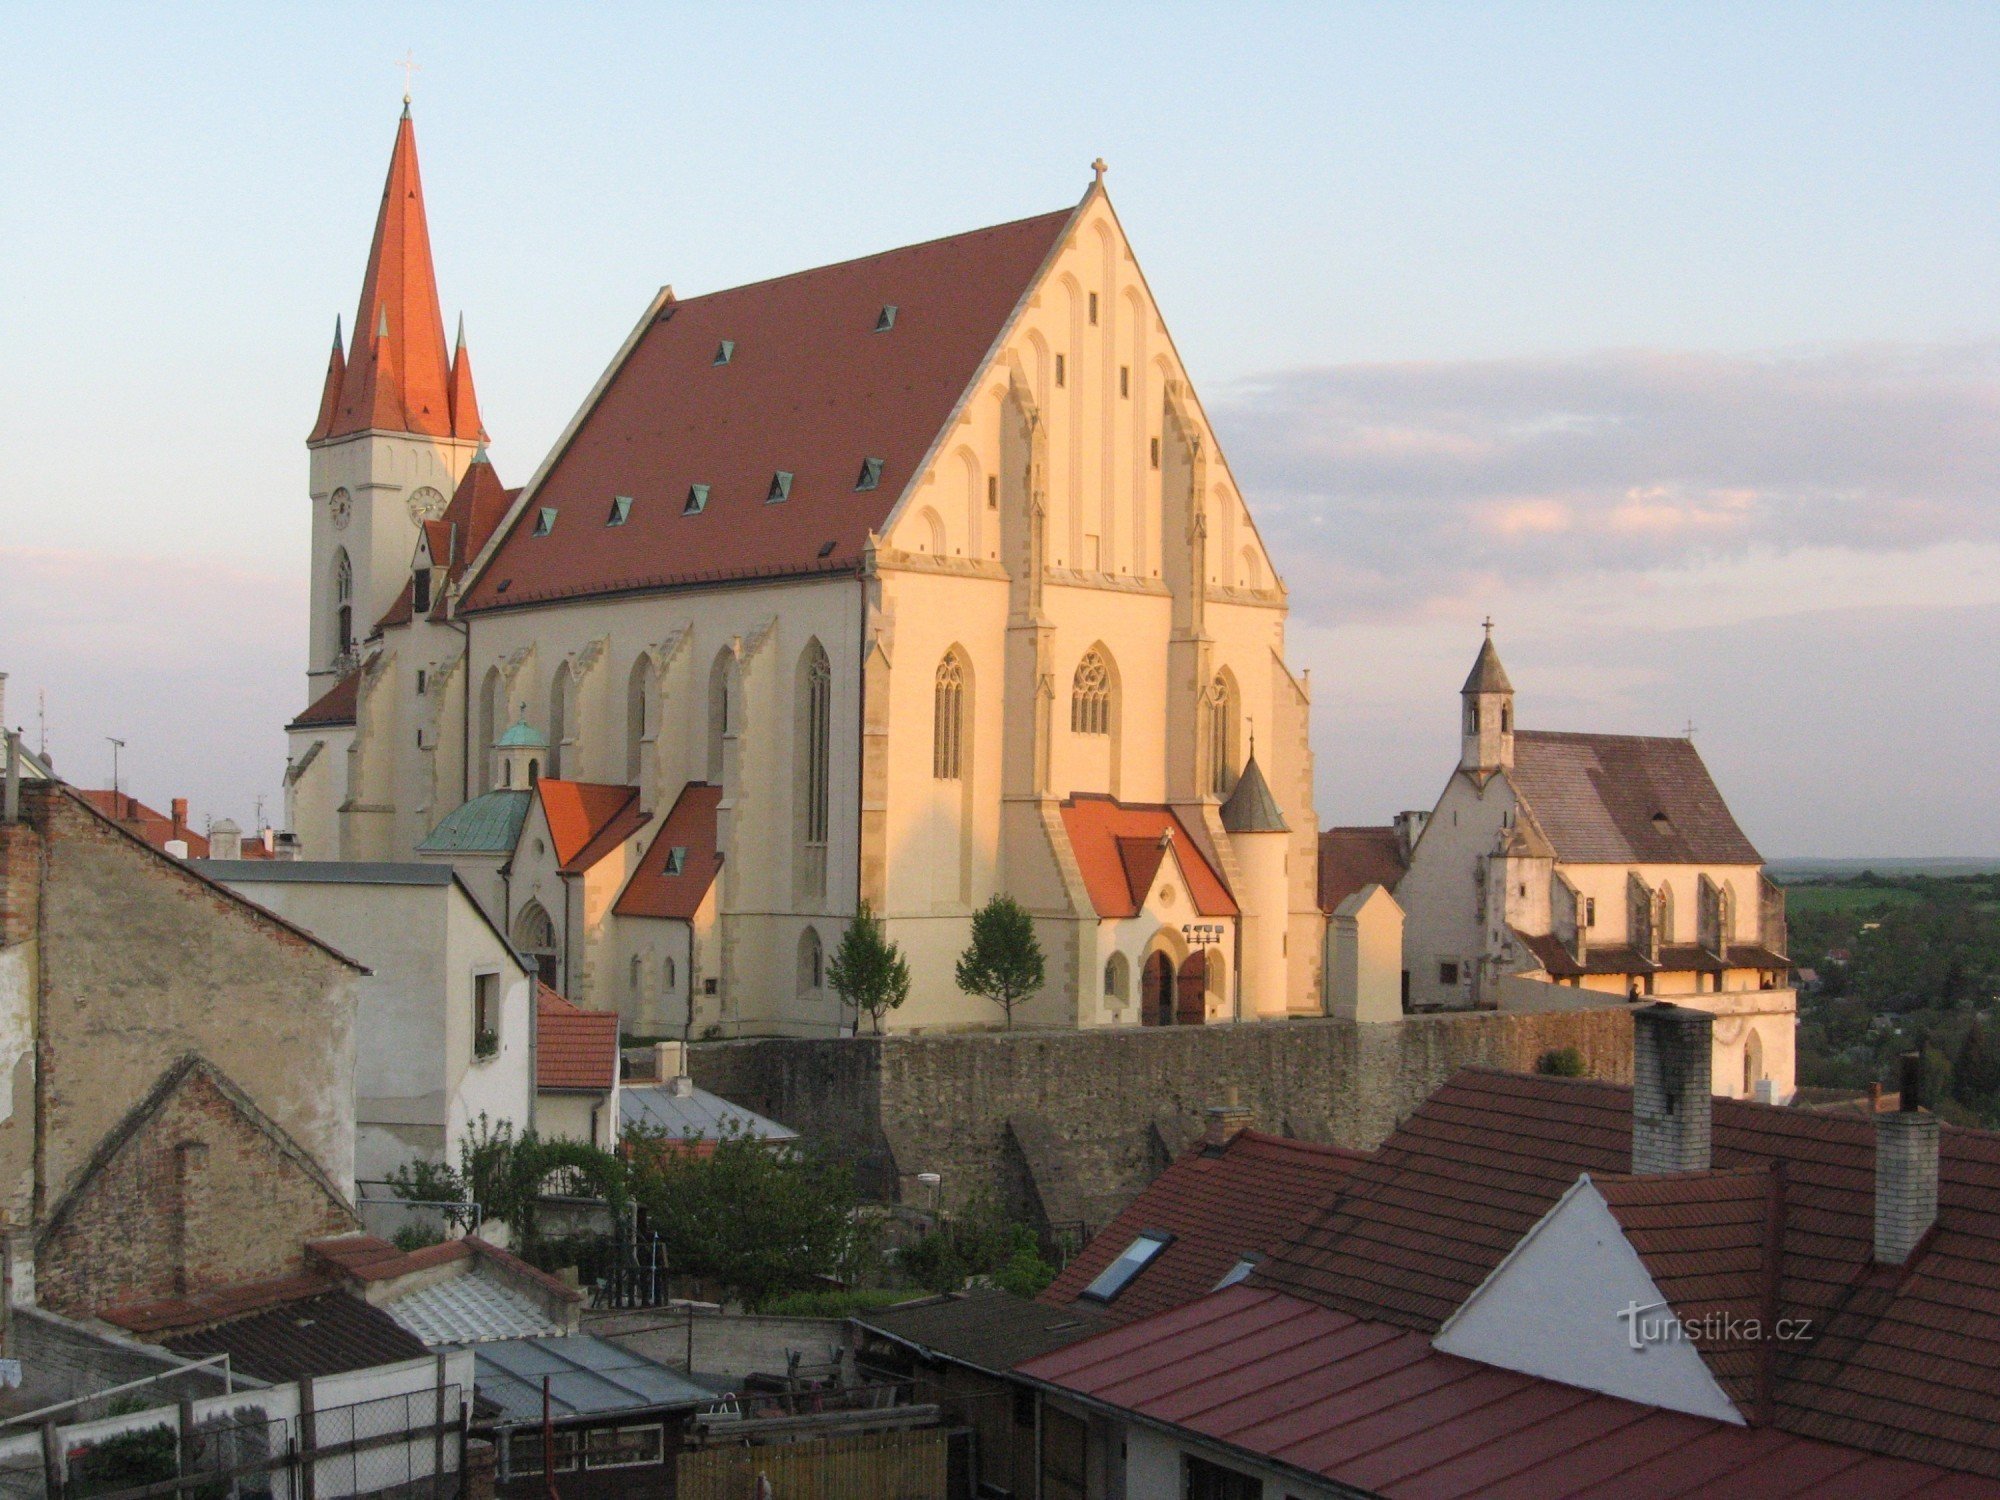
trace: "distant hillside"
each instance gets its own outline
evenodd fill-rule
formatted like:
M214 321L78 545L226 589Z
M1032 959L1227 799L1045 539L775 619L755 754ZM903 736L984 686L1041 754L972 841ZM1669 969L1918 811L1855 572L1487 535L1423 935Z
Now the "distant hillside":
M1869 858L1839 859L1796 858L1772 860L1766 867L1771 878L1780 883L1794 883L1814 880L1848 878L1869 871L1884 875L1922 875L1943 878L2000 873L2000 858L1905 858L1882 856Z

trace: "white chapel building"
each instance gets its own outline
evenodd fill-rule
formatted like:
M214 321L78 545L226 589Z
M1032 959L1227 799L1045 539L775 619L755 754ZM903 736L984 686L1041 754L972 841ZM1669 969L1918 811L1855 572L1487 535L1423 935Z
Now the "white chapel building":
M1059 1026L1190 1024L1320 1013L1321 937L1307 686L1285 662L1286 595L1098 176L1074 207L721 292L653 295L565 432L520 489L507 488L487 458L464 335L449 349L432 272L412 121L399 127L351 339L335 346L309 448L313 544L307 707L289 726L288 814L309 859L449 861L557 990L641 1036L832 1035L853 1024L826 982L826 960L862 900L910 959L914 988L891 1029L987 1026L999 1013L952 984L974 909L1002 891L1034 914L1050 977L1023 1020Z

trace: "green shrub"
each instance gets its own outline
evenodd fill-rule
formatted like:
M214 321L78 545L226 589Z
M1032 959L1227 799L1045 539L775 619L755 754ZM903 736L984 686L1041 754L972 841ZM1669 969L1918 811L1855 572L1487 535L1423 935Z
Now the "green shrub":
M1583 1077L1586 1073L1585 1062L1579 1050L1573 1046L1546 1051L1537 1059L1536 1072L1544 1075L1570 1078Z

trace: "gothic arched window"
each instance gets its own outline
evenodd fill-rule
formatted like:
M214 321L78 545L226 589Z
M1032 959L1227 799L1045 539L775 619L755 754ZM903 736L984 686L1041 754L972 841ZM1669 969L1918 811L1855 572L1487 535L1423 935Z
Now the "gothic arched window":
M626 780L635 785L640 781L644 748L654 714L649 701L651 696L650 672L651 658L643 652L634 663L628 682L626 736Z
M1111 699L1110 673L1103 656L1094 648L1084 655L1074 674L1072 689L1072 731L1081 734L1108 734L1110 729Z
M539 902L531 900L519 913L514 924L514 943L516 948L535 963L541 982L553 988L557 987L557 947L554 925L549 915Z
M566 754L565 745L574 733L570 720L571 674L567 662L557 666L551 685L549 712L549 775L559 779L568 771L573 775L575 768L569 762L574 758Z
M1210 790L1216 797L1228 797L1236 778L1235 755L1235 723L1236 705L1233 687L1226 673L1218 673L1212 681L1208 695L1208 753Z
M333 579L333 596L335 611L337 651L343 656L353 648L353 572L349 555L342 548L336 555Z
M933 776L939 780L960 780L962 775L964 674L961 661L955 652L946 654L936 669L934 689L934 747Z
M801 993L816 993L823 989L823 950L821 941L815 929L808 927L801 932L798 949L798 985Z
M831 676L830 663L823 647L815 640L809 643L801 676L803 744L800 748L804 765L803 838L808 847L824 848L828 840L830 785L830 742Z

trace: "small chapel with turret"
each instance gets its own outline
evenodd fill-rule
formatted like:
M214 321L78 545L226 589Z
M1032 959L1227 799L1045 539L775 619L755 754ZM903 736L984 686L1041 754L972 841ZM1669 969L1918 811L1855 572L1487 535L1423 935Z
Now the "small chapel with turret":
M1004 892L1033 915L1048 978L1019 1019L1065 1027L1196 1025L1321 1012L1321 933L1307 683L1286 664L1287 595L1113 209L1101 165L1074 206L724 291L653 294L551 450L511 488L488 457L463 330L449 344L433 271L413 122L404 108L348 340L338 334L308 446L313 560L304 708L289 724L288 818L307 858L452 863L554 988L639 1036L838 1035L857 1022L828 981L827 960L864 902L908 957L913 987L891 1030L990 1026L1000 1013L952 981L975 909Z

